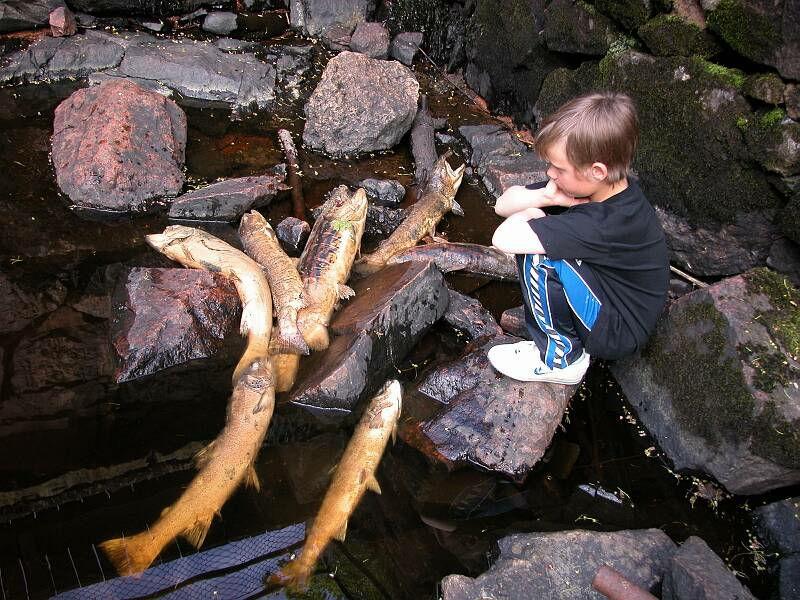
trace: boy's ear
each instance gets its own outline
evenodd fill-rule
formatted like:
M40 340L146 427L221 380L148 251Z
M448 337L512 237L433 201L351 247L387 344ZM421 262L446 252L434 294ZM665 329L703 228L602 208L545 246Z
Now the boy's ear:
M590 168L590 174L592 178L599 182L606 179L608 175L608 170L607 166L603 163L599 162L594 162Z

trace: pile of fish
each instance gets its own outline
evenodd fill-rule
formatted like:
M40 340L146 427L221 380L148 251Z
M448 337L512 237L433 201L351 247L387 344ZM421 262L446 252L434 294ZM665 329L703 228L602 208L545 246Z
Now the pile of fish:
M452 171L444 156L437 161L420 198L402 225L372 254L357 260L369 205L363 188L351 193L345 185L333 189L324 204L297 265L283 251L270 224L255 210L243 216L238 230L245 253L199 229L176 224L146 238L149 245L183 266L221 273L233 281L243 306L240 333L247 337L246 348L234 371L226 424L219 436L196 457L199 472L181 496L149 529L131 537L109 540L101 545L121 575L131 575L145 570L171 540L180 535L197 548L203 543L213 519L241 483L260 488L254 465L274 411L276 391L287 391L293 386L301 356L329 347L328 325L338 302L355 294L347 284L352 267L362 275L378 271L392 256L410 250L426 234L431 233L447 211L461 211L454 199L462 178L464 166ZM401 389L398 381L389 381L369 403L338 466L300 557L270 577L267 585L287 585L296 589L304 589L319 557L332 538L344 540L348 519L368 488L381 493L374 473L391 435L395 432L401 409ZM273 328L273 304L276 324Z

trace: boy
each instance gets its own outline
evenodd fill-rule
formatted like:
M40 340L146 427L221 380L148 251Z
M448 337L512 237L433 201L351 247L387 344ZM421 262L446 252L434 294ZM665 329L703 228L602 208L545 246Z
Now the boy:
M636 352L647 340L665 303L669 279L668 254L663 231L654 210L635 181L627 179L638 138L638 120L632 100L624 94L605 92L575 98L544 120L535 140L536 153L549 162L547 185L513 186L498 198L494 212L506 218L493 235L492 245L516 256L524 301L527 327L534 341L492 347L487 356L496 370L516 380L579 384L589 365L589 355L612 359ZM561 214L548 216L540 209L550 206L567 207Z

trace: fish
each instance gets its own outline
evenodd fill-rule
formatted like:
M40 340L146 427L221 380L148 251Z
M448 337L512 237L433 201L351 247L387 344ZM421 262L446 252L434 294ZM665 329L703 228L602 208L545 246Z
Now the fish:
M373 253L364 256L355 263L353 270L360 275L368 275L381 269L391 257L398 253L413 247L427 234L433 235L434 229L444 215L449 211L463 215L463 210L454 200L462 180L465 165L460 166L454 172L447 161L448 152L436 161L429 175L423 192L420 198L410 209L407 217L388 238L382 241Z
M273 229L265 218L254 210L242 216L238 231L246 254L261 265L266 275L272 295L274 308L277 318L277 332L274 332L270 350L274 353L308 354L310 350L297 325L297 313L306 305L302 298L303 284L300 275L293 261L283 250Z
M328 347L330 340L328 332L329 321L338 300L350 298L355 292L346 285L354 259L360 248L368 207L367 195L362 187L352 194L343 184L334 189L325 203L312 229L298 265L298 270L303 281L303 297L307 306L298 312L298 327L311 350L322 350Z
M141 572L149 566L167 544L180 534L197 549L202 545L214 517L237 488L243 481L258 490L260 486L254 466L255 459L264 440L274 409L274 383L271 360L267 359L249 364L233 390L228 407L226 424L219 436L196 456L198 473L175 503L163 511L159 519L148 529L133 536L107 540L100 545L120 575L133 575Z
M367 489L380 493L380 488L375 473L390 437L394 437L402 408L402 389L397 379L386 383L368 405L353 434L335 471L318 513L310 529L300 556L282 566L280 570L268 576L265 582L267 587L284 586L297 590L305 589L319 557L332 539L345 540L348 521Z
M468 243L437 242L413 247L396 254L388 260L386 264L395 264L410 261L429 261L434 263L438 269L444 273L458 271L503 280L518 280L518 272L514 257L494 247Z
M169 258L187 267L222 273L233 281L242 304L242 314L239 333L247 336L246 348L233 373L233 387L253 363L266 360L269 354L269 345L272 326L272 300L269 285L260 265L246 255L215 236L198 229L181 225L167 226L162 234L149 234L145 238L148 244Z
M299 363L300 355L291 353L280 353L272 356L273 370L275 378L276 392L288 392L294 385L299 368Z

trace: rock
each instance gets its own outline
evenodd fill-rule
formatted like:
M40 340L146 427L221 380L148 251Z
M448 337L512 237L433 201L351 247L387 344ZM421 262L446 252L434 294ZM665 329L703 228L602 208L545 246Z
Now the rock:
M206 31L220 35L228 35L237 29L237 13L220 11L215 11L209 13L205 18L203 22L202 29Z
M59 187L76 205L86 208L114 211L147 210L157 199L178 194L184 183L183 167L186 138L186 117L182 110L172 101L128 81L109 81L96 87L78 90L56 108L52 144L52 159Z
M75 17L71 11L63 5L53 10L49 16L49 21L52 37L63 37L75 35L77 32L77 25Z
M519 382L497 374L489 363L486 354L489 348L499 343L518 342L517 338L502 336L485 341L469 351L464 357L434 371L418 386L418 391L446 405L425 421L409 423L401 434L406 442L451 469L463 465L477 466L519 481L523 480L544 454L577 387L542 383Z
M780 600L791 600L800 597L800 555L792 555L794 556L785 557L780 560L779 591L779 596Z
M350 44L350 50L367 55L371 58L378 59L386 59L388 56L390 38L389 33L385 26L381 23L362 22L357 25L351 37Z
M441 273L432 266L424 263L407 263L386 267L373 275L352 283L356 296L335 315L329 328L335 337L327 350L313 354L301 364L297 382L289 398L293 403L313 409L321 414L344 413L351 411L363 400L376 391L423 335L445 312L448 296Z
M547 48L552 51L586 55L604 56L610 46L621 34L610 19L596 11L593 6L583 3L576 3L571 0L553 0L544 11L544 35Z
M800 286L800 248L797 243L791 241L786 238L780 238L774 242L770 248L769 255L766 262L767 266L786 275L792 282L795 286Z
M668 300L673 300L687 294L694 290L694 285L682 279L675 278L671 278L669 282L668 295Z
M166 2L162 0L138 0L134 4L128 0L68 0L72 10L93 14L141 14L153 16L165 16L190 13L206 2L205 0L170 0Z
M134 83L144 89L161 95L167 98L173 98L174 95L173 90L154 80L139 78L126 77L121 75L113 69L103 72L97 72L92 74L87 78L89 85L94 86L102 84L111 81L125 81Z
M776 108L755 118L745 128L745 139L755 159L766 169L784 177L789 177L800 174L800 124L786 117L784 112L781 108Z
M326 29L322 34L322 42L330 49L337 52L348 50L350 45L353 28L348 26L336 25Z
M800 243L800 189L792 195L784 208L779 213L776 219L782 232L791 240L796 243Z
M680 16L672 14L666 15L660 14L638 28L639 35L653 54L657 56L690 56L694 55L707 57L715 54L719 51L719 47L705 29Z
M307 35L317 35L334 25L340 25L349 27L351 32L358 23L365 22L374 8L374 0L290 0L289 6L290 14L290 22L292 27L301 29Z
M769 547L784 555L793 554L800 554L800 497L794 497L761 506L753 510L755 520L759 534L767 543Z
M784 100L788 116L795 120L800 120L800 85L796 84L788 84L785 89Z
M303 142L309 147L337 157L393 148L409 130L416 113L419 85L411 72L405 67L396 62L375 60L361 54L350 52L343 52L328 62L320 82L312 94L305 108L306 122L303 134ZM341 93L349 89L352 93Z
M251 51L261 46L256 42L231 38L219 38L214 43L216 47L225 52L238 52Z
M500 325L503 330L513 336L525 339L530 339L530 335L528 332L525 319L524 306L520 306L505 310L502 314L500 321Z
M147 29L154 32L161 32L164 27L164 23L161 21L142 21L142 26Z
M784 96L787 86L778 76L773 73L759 73L757 74L749 75L745 81L743 90L746 96L750 97L768 104L776 105L784 103Z
M751 268L764 265L771 246L780 236L778 229L772 224L769 213L763 211L737 214L733 224L708 227L692 226L688 220L660 207L654 207L665 232L672 262L696 275L705 276L725 276L743 272Z
M241 310L239 298L231 281L221 274L192 269L133 268L120 279L113 300L114 313L110 335L119 362L114 376L117 382L127 381L196 359L214 356L222 347L225 336L237 330Z
M170 204L169 218L181 219L225 221L235 221L251 209L267 205L279 191L290 189L283 183L284 175L267 175L237 178L214 183L208 186L191 191L178 197Z
M478 598L502 598L506 600L527 600L533 598L557 598L561 600L579 600L600 597L591 587L591 582L598 569L604 564L612 567L635 584L647 590L655 591L668 565L671 554L675 551L675 545L664 532L658 529L609 532L594 532L579 530L564 532L514 534L498 540L500 555L488 571L473 579L462 575L449 575L441 581L442 600L472 600Z
M370 178L359 181L358 186L364 188L369 199L389 205L396 205L403 201L406 190L399 182L394 180L374 179Z
M479 301L449 288L449 304L443 318L447 323L460 332L465 334L471 340L488 335L494 337L502 334L502 330L490 312L483 307Z
M646 22L652 13L654 6L653 0L625 0L620 2L619 0L596 0L593 4L598 11L611 18L628 30L635 32L637 28Z
M0 33L30 29L47 24L51 12L57 8L65 6L64 0L4 0L0 5Z
M48 280L44 279L27 282L16 281L0 271L0 334L6 334L24 329L27 325L62 305L67 295L67 288L57 279Z
M738 581L736 577L725 565L721 558L713 552L701 538L692 535L680 547L672 558L670 567L665 574L662 586L662 600L709 600L727 598L734 600L755 600L754 596Z
M276 234L283 246L290 254L299 256L303 249L310 233L310 225L306 222L294 217L287 217L278 224L276 230Z
M408 214L408 210L401 208L394 208L369 204L365 226L364 235L370 238L381 238L388 237L404 221Z
M424 34L420 32L400 32L392 40L390 50L390 57L408 66L412 65L415 57L423 41Z
M642 422L678 470L691 469L708 473L734 494L757 494L800 482L800 391L794 385L800 372L797 360L800 350L793 323L800 319L795 303L800 305L800 294L783 277L765 269L757 269L685 295L672 303L642 354L612 363L612 371Z
M800 29L796 26L800 18L800 7L792 0L774 2L770 0L726 0L717 4L707 15L708 27L738 53L755 62L775 67L784 79L800 80Z

